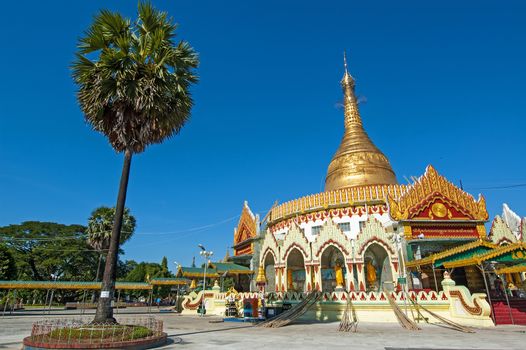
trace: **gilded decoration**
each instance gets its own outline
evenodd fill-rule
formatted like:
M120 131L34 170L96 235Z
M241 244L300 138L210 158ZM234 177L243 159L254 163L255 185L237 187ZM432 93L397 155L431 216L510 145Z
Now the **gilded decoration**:
M364 206L366 203L370 208L376 205L385 206L387 196L397 199L406 192L407 185L372 185L370 186L363 186L347 188L331 191L324 192L303 197L283 203L272 208L268 219L269 225L273 225L281 221L306 214L316 212L332 209L356 207Z
M489 237L493 243L499 245L505 243L515 243L518 241L516 236L514 235L512 231L500 216L497 215L494 219L490 230Z
M445 205L439 202L438 203L434 203L431 208L431 212L436 216L440 218L443 218L447 216L451 216L451 212L447 209Z
M248 206L248 204L245 200L244 204L237 228L234 229L234 246L240 245L242 243L258 235L258 222L257 217L253 214ZM236 256L248 254L252 254L253 250L252 245L249 244L245 246L239 247L234 249L234 255Z
M461 214L457 219L463 219L485 221L489 218L484 197L480 195L478 201L472 196L454 185L438 173L431 165L427 167L425 174L418 179L415 183L407 187L405 193L397 199L391 195L387 195L391 218L395 220L408 220L417 218L421 212L428 208L430 204L440 201L442 205L446 204L452 207L450 210L454 210ZM450 218L448 212L444 215L444 208L440 207L437 213L444 216L440 216L433 212L433 206L430 211L435 217L450 219L455 219L454 215Z
M355 81L348 71L346 62L344 61L345 70L343 78L341 82L344 96L344 135L340 145L329 165L325 185L325 190L328 191L349 187L369 185L388 184L397 184L396 177L387 158L372 142L364 129L355 94Z

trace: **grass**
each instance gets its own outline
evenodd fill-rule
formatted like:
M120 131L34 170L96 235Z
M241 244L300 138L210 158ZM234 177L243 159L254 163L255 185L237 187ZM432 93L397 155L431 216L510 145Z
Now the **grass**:
M117 325L87 325L75 327L67 327L55 329L49 333L41 336L35 336L35 340L43 342L72 343L93 343L116 342L146 338L153 335L153 331L144 326L130 325Z

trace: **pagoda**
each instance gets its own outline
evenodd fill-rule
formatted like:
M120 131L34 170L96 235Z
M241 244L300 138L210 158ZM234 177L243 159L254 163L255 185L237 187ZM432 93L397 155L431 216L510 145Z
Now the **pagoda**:
M439 290L442 276L423 280L419 272L406 277L403 262L422 258L449 248L486 238L485 223L488 218L484 197L476 198L449 182L430 165L420 178L409 184L399 184L388 158L373 142L367 134L360 112L355 92L355 80L349 72L344 56L344 72L341 84L344 101L344 127L342 140L328 167L324 192L309 195L274 206L261 222L257 221L245 202L234 240L234 260L239 261L244 259L253 271L258 271L258 285L263 284L266 292L351 291L369 291L394 290L402 276L414 288L429 288ZM455 273L464 282L471 281L474 286L480 287L480 276L470 270ZM255 288L255 275L251 291Z

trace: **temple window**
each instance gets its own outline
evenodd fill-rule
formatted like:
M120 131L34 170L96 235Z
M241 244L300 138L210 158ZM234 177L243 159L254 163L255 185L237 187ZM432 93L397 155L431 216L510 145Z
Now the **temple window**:
M362 232L365 226L365 223L367 222L363 221L359 221L359 231Z
M350 223L348 222L344 223L339 223L338 226L340 230L344 233L350 233L351 229L350 231Z
M314 235L319 235L321 231L322 226L320 225L316 225L318 226L312 226L311 230L311 234Z

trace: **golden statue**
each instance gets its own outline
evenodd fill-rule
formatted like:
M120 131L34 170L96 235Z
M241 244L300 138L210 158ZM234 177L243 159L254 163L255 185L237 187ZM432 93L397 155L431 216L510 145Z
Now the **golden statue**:
M335 267L334 267L336 283L336 288L344 288L344 283L343 270L340 264L341 263L336 263Z
M377 280L377 276L375 267L373 265L371 260L368 260L367 265L367 283L370 285L375 285Z

